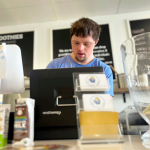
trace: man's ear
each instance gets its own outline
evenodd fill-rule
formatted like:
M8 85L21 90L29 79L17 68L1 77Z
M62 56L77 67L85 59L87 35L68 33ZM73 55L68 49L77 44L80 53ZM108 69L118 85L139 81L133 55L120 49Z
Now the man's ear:
M98 43L99 39L95 42L95 45Z

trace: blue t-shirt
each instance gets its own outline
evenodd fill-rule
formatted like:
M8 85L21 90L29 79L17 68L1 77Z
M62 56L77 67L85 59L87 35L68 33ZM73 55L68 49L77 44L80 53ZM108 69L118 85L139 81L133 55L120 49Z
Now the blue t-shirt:
M109 79L110 88L109 91L104 92L107 93L111 95L112 96L114 96L113 87L113 77L112 72L109 66L104 63L98 59L96 58L94 58L94 59L91 63L84 65L76 63L71 57L71 55L66 55L66 56L59 58L57 58L52 61L48 64L46 68L48 69L53 68L67 68L82 67L95 67L99 66L103 67L105 75L107 76L105 77Z

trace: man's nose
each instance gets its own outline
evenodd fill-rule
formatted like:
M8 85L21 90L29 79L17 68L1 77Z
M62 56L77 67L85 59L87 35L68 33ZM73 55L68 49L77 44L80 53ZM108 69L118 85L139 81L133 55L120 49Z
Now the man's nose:
M78 48L80 51L84 50L84 45L83 44L79 44L78 47Z

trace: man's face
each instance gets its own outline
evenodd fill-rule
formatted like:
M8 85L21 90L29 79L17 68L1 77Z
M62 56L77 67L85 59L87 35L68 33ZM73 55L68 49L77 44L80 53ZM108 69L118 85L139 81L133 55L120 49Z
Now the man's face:
M71 39L72 48L74 56L75 61L79 63L84 64L88 63L93 60L94 56L93 55L93 50L95 45L96 45L98 41L98 39L96 43L93 38L91 36L83 37L78 37L74 35L73 35Z

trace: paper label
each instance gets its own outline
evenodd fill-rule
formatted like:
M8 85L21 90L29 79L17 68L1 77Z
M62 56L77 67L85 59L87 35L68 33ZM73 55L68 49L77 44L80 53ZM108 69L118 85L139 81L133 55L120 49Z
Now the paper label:
M4 123L5 117L4 119L5 113L5 109L0 109L0 134L3 134L4 130Z
M5 54L6 44L2 44L4 45L0 45L0 79L4 78L6 74L6 55Z
M0 134L1 134L3 138L7 138L8 132L8 125L9 119L8 121L9 118L9 114L8 116L9 110L7 108L3 108L1 109L0 107Z
M34 136L33 138L34 132L34 100L29 98L21 98L23 99L19 99L15 100L15 117L14 128L14 132L13 141L14 141L13 145L19 145L30 146L34 144L33 139L34 141Z

